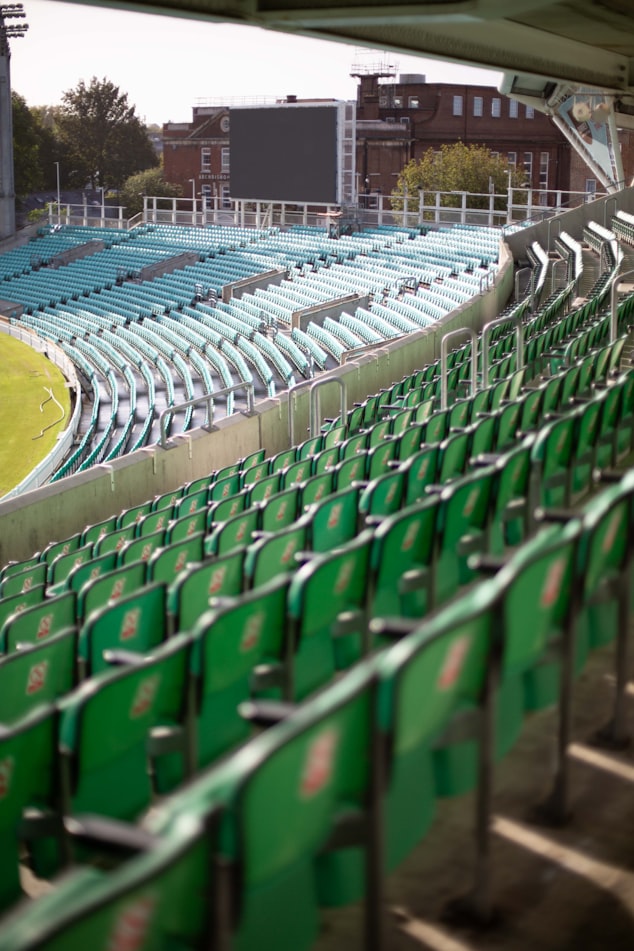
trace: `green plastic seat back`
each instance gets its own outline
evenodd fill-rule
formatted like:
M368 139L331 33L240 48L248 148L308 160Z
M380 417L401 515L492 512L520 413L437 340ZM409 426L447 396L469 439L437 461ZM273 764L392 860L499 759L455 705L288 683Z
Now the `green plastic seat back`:
M65 778L65 810L67 814L89 812L126 820L135 819L151 802L151 790L148 766L148 741L152 728L166 722L173 722L175 695L184 696L191 643L185 635L176 635L141 662L88 680L61 703L60 748Z
M166 537L166 530L159 530L141 537L128 540L120 549L118 555L118 564L122 566L135 562L140 561L148 563L153 553L164 545Z
M15 916L6 925L0 938L0 951L33 951L37 948L53 951L97 951L134 946L135 951L151 951L164 946L184 948L209 947L212 911L210 902L200 901L199 896L214 894L213 858L218 848L215 831L214 807L210 805L204 818L177 817L171 828L148 848L114 868L103 870L92 867L78 867L69 872L54 891L40 897L26 915Z
M300 698L328 682L338 667L346 667L360 658L366 625L365 607L372 532L364 531L351 542L337 551L317 556L296 572L290 587L288 601L289 615L294 621L297 639L294 672L296 697ZM346 614L343 634L341 629L342 615Z
M579 523L572 521L563 528L558 526L545 530L519 549L497 576L504 591L502 614L504 618L502 672L505 677L526 671L539 662L553 637L560 634L568 612L576 584L575 571L577 541L579 533Z
M234 495L238 493L242 487L240 475L237 472L217 481L211 486L208 492L209 502L218 501Z
M0 658L0 723L6 724L15 722L39 704L53 702L75 687L76 673L76 663L77 637L75 628L68 628L51 636L37 645L29 645Z
M92 558L93 543L89 543L66 554L60 554L48 565L48 584L58 584L65 581L72 570L77 567L86 563Z
M45 585L48 568L45 563L37 563L33 565L13 574L7 574L3 579L0 585L0 601L10 597L18 596L30 590L31 588Z
M208 514L206 509L199 509L193 513L182 516L171 523L166 534L166 543L169 544L186 540L195 534L200 532L205 533L207 528L208 520Z
M243 478L242 483L244 487L252 485L264 478L269 474L270 468L270 460L263 460L253 465L243 472Z
M333 484L337 490L341 490L351 485L356 482L365 481L366 477L367 451L364 450L342 460L336 467L334 471L334 479Z
M517 437L517 434L522 420L523 408L522 402L519 400L503 407L497 417L496 450L500 452L513 445Z
M164 583L153 582L144 585L141 589L93 611L87 616L79 634L78 651L86 676L93 676L110 668L103 655L106 650L123 650L145 655L167 637L166 610L167 587Z
M79 547L81 542L81 534L77 533L68 538L60 541L49 544L42 552L40 560L45 562L49 565L61 554L65 555L73 551Z
M399 412L393 417L392 416L390 431L393 436L399 437L405 433L411 425L414 414L414 410L410 407Z
M163 531L167 529L172 516L172 506L166 506L159 509L153 510L141 518L137 524L137 536L140 537L150 535L158 531Z
M409 457L417 452L421 447L424 434L424 423L411 422L407 429L397 437L397 458L401 461L406 461Z
M94 556L108 553L113 551L118 552L129 541L135 538L136 532L136 525L133 524L121 529L116 529L102 536L94 542Z
M583 366L579 364L576 364L566 370L562 384L560 404L562 409L568 407L572 399L585 391L581 389L582 381L581 372Z
M238 706L251 698L253 669L265 658L282 663L286 638L286 605L290 576L284 574L258 588L202 614L193 629L192 671L195 679L196 707L197 763L199 767L206 766L250 736L250 724L240 716Z
M423 442L429 444L434 444L441 443L446 437L448 432L449 410L438 410L431 415L427 421L424 433Z
M393 868L398 865L426 833L434 810L435 787L431 763L431 752L435 740L450 723L454 715L468 706L475 707L481 696L495 630L494 589L487 583L438 612L408 637L381 655L379 662L380 689L378 709L380 730L389 738L390 759L385 807L386 829L385 838L387 866Z
M539 504L547 507L568 505L570 501L571 461L573 455L576 420L575 414L568 415L545 425L539 433L533 446L533 462L540 465L539 490Z
M86 619L91 612L104 606L110 601L114 601L139 589L145 584L147 573L147 566L145 562L139 561L124 566L118 567L86 582L80 590L78 597L78 608L77 612L80 619Z
M43 602L45 597L45 585L37 585L29 588L22 592L0 599L0 652L6 652L5 642L1 634L6 623L14 614L18 614L31 607L39 604Z
M215 482L215 476L212 474L207 474L185 485L183 489L183 496L195 494L201 490L208 489L210 485Z
M313 458L302 458L290 464L283 472L283 486L287 488L297 484L301 484L311 477L313 470Z
M49 598L24 610L6 620L0 631L0 643L5 645L5 652L10 653L21 643L38 643L54 633L75 625L76 621L76 592L68 591L55 597Z
M296 451L295 446L287 450L283 450L274 456L271 461L271 472L282 471L292 464L297 461L296 456Z
M501 556L507 546L517 545L523 539L527 525L531 468L531 437L527 437L522 443L503 455L496 467L497 475L492 497L492 503L494 507L490 521L490 534L489 543L490 551Z
M346 459L368 448L369 437L367 432L365 431L351 436L342 443L340 447L340 459Z
M239 513L225 522L218 525L205 540L205 550L207 554L223 555L235 549L249 544L253 532L259 530L260 516L260 507L252 507Z
M146 515L152 510L152 501L149 500L124 510L117 519L117 528L124 528L130 525L138 523Z
M18 561L11 561L5 565L0 571L0 577L3 581L10 577L27 569L41 564L39 553L29 558Z
M79 594L84 585L88 582L115 568L117 559L116 553L111 552L100 556L91 558L88 562L84 562L71 570L67 577L67 587Z
M420 500L424 499L426 486L433 484L437 481L440 456L440 450L438 445L430 445L422 448L408 459L404 464L404 470L406 474L406 489L404 501L404 506L409 506Z
M20 854L20 842L16 832L20 826L24 810L29 806L52 807L57 773L56 767L57 709L51 705L41 705L29 713L18 722L0 729L0 839L2 855L0 866L0 909L6 909L21 896L19 869Z
M472 407L471 399L462 399L456 401L451 407L449 415L449 425L450 429L465 428L470 422Z
M162 510L162 509L167 508L171 509L178 501L182 496L183 492L183 488L182 486L174 490L169 491L158 496L152 501L152 511Z
M482 454L493 452L496 447L496 441L498 421L496 416L492 415L476 421L471 428L471 442L469 448L469 455L476 458Z
M432 496L385 519L376 529L372 548L371 577L373 600L371 607L371 616L391 616L422 617L428 613L433 602L437 523L439 500L437 496Z
M525 433L536 429L539 425L541 419L543 399L543 389L539 388L527 392L522 402L522 413L519 427L521 431Z
M382 517L392 514L400 509L405 495L406 478L407 474L404 468L398 468L375 479L366 486L359 499L359 513L363 518Z
M593 486L592 478L596 460L597 443L602 431L603 421L604 393L595 396L582 410L577 417L577 424L574 435L574 443L572 465L571 489L574 496L588 492Z
M475 579L475 575L468 565L468 558L473 553L486 551L488 544L488 527L491 510L490 506L496 474L493 467L489 466L478 470L446 487L440 495L441 511L439 521L439 547L437 565L436 590L440 604L455 594L461 586Z
M300 508L303 512L309 507L329 495L334 491L335 483L335 470L333 470L310 476L301 485Z
M191 494L183 496L173 507L173 518L177 519L187 515L191 515L201 509L205 509L208 501L208 488L203 488Z
M388 417L374 423L368 433L368 449L371 449L384 443L386 437L390 434L392 426L391 419Z
M338 447L346 437L346 429L345 425L334 425L325 432L323 441L324 451L328 449Z
M254 451L242 459L240 468L242 472L248 472L252 467L260 465L264 460L265 454L265 450L261 448Z
M417 406L414 418L417 423L426 423L431 418L434 408L435 400L432 398L427 398L420 401Z
M188 566L170 586L168 597L168 610L176 619L176 628L181 631L190 631L198 617L206 611L212 598L239 595L243 589L245 548L240 548L222 556L207 559L200 564Z
M300 459L306 459L311 458L318 454L323 449L323 435L309 438L297 446L297 457Z
M384 440L383 442L374 446L368 450L365 478L369 481L385 473L389 467L389 462L393 460L396 456L397 444L394 440Z
M234 495L230 495L223 499L215 501L209 504L207 508L207 525L208 529L236 515L247 507L248 489L243 489Z
M334 467L339 460L339 450L338 446L324 448L314 460L313 468L314 474L320 474Z
M303 518L272 535L260 538L248 546L244 566L244 575L249 587L256 588L270 581L282 573L292 572L297 569L296 555L308 549L309 523L308 518Z
M148 578L154 581L159 581L169 584L182 572L188 563L198 563L202 561L204 554L204 531L199 531L191 534L179 541L173 541L164 548L155 552L148 562Z
M266 502L280 489L281 481L281 474L278 472L264 477L253 484L249 493L248 502L249 506L259 503Z
M466 470L470 452L472 434L469 430L464 432L452 434L440 443L439 449L438 476L438 482L443 483L461 476Z
M327 497L309 508L307 513L310 525L310 548L316 552L326 552L352 539L356 535L359 523L359 508L360 486L351 486Z
M263 532L273 532L288 526L298 517L301 494L301 488L297 485L279 491L266 502L261 514L261 527Z
M314 873L315 859L343 810L364 809L368 789L374 684L374 669L365 663L305 705L284 722L266 732L257 742L234 756L234 767L244 775L226 812L224 839L232 843L241 887L238 918L235 924L234 947L242 949L256 947L262 951L307 951L314 943L319 925Z

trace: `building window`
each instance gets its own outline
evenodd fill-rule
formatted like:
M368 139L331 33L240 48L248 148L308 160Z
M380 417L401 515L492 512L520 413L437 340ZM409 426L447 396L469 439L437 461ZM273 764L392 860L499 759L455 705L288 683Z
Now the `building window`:
M211 192L212 192L211 185L207 184L203 184L201 187L201 195L203 203L203 208L207 208L210 204Z
M534 108L531 106L526 105L526 118L529 119L533 119L534 117Z
M596 179L586 179L585 184L585 191L589 198L593 198L596 194L597 187L597 183Z
M211 149L207 147L201 148L201 171L210 171L211 167Z
M408 100L408 107L412 109L418 109L420 104L418 96L410 96Z
M509 151L507 157L508 165L515 167L517 163L517 153L513 151Z
M519 112L519 104L518 100L514 99L509 99L509 118L518 118Z
M229 172L230 168L230 147L221 147L221 172L225 173Z
M460 95L453 95L453 110L452 114L455 116L462 116L463 112L463 97Z
M540 152L539 188L547 191L548 187L549 159L549 152Z
M227 208L231 207L230 190L230 186L224 184L221 189L222 207Z
M524 152L524 160L523 164L524 168L526 183L530 186L532 186L532 174L533 152Z
M410 121L410 120L409 116L405 116L400 118L400 124L409 127Z
M384 93L379 95L379 106L382 107L387 107L389 104L387 95Z
M473 117L481 117L483 114L483 97L479 96L475 96L473 100Z
M393 100L393 104L395 108L403 108L403 97L401 96L395 96Z
M396 117L394 116L387 116L385 119L386 123L393 124L397 123L396 122Z
M491 101L491 117L497 118L501 117L501 99L498 97L494 97Z

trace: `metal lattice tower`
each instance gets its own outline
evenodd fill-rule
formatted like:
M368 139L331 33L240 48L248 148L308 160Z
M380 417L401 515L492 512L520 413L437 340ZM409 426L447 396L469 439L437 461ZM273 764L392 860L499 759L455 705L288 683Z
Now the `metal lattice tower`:
M0 240L13 235L15 231L15 206L11 88L10 79L10 51L9 40L24 36L29 25L24 22L25 15L22 3L0 4Z

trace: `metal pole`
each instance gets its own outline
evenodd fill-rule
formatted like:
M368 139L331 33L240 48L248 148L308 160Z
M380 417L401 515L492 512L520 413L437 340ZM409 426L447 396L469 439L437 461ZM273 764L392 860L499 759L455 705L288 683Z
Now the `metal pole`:
M60 162L56 161L54 164L56 165L57 194L57 211L58 219L57 217L58 224L60 223L61 207L61 201L60 178Z

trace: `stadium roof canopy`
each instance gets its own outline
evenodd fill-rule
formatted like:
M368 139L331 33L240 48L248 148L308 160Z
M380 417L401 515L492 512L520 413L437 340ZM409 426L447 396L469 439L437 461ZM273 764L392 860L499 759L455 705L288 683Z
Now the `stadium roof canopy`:
M114 3L103 0L75 0L83 3L255 25L326 39L338 39L359 45L486 67L558 83L569 83L634 97L634 5L631 0L435 0L233 0L120 0Z

